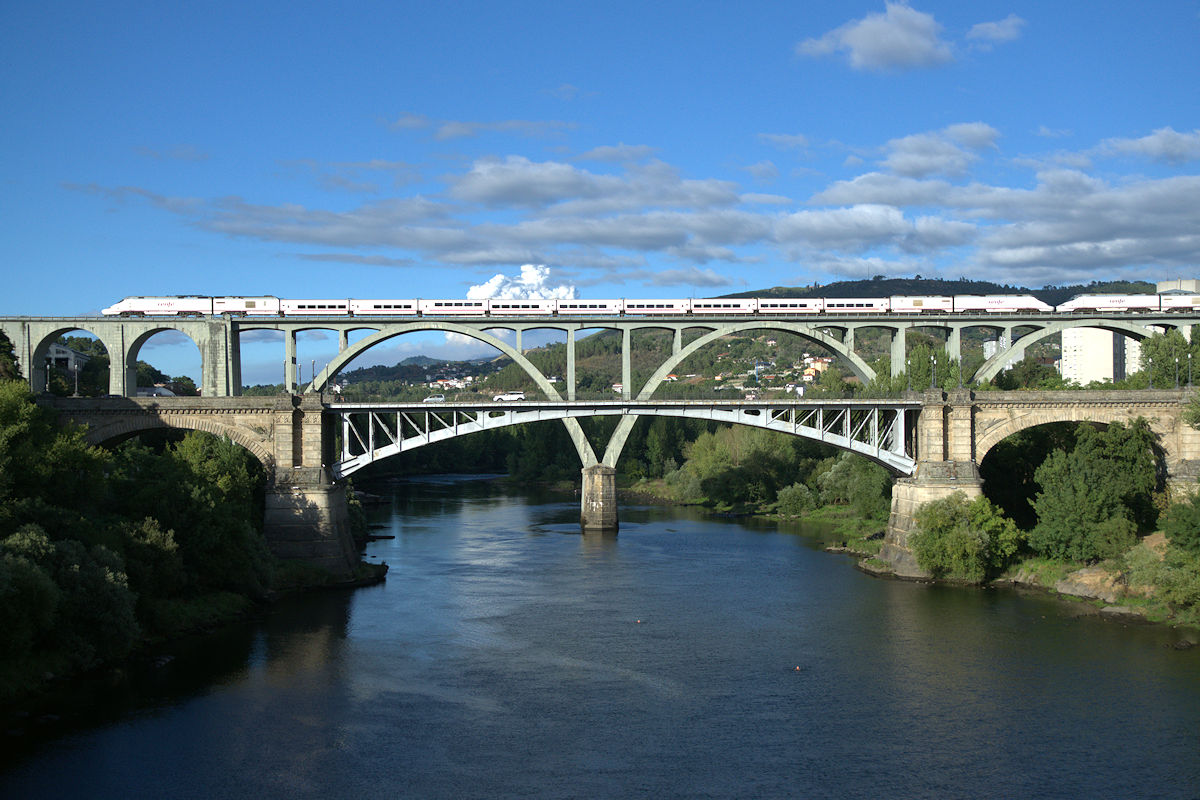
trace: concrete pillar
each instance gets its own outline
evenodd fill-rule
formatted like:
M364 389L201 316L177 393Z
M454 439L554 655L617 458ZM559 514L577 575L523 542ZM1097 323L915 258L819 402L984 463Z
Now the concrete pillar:
M843 338L843 344L848 352L853 352L855 345L855 336L856 328L847 325Z
M618 529L618 513L615 483L616 469L602 464L596 464L582 469L581 512L581 527L584 534L595 533L616 533Z
M566 353L567 357L567 399L572 402L576 400L576 348L575 329L567 329Z
M683 329L677 326L674 330L673 334L672 349L672 355L678 355L682 348L682 337Z
M905 372L907 368L906 359L907 355L906 340L906 329L902 327L898 327L892 331L892 338L890 351L891 369L891 375L895 377Z
M946 347L950 358L956 361L961 365L962 356L961 353L961 327L957 326L952 326L949 330Z
M287 328L284 332L285 351L284 368L284 389L287 394L295 394L297 390L297 373L296 330Z
M627 401L631 399L632 395L631 358L631 329L627 327L622 330L622 399Z

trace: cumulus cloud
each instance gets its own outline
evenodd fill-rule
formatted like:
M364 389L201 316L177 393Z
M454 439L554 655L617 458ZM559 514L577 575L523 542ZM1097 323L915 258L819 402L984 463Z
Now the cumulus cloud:
M576 286L551 283L550 269L544 265L525 264L520 267L520 274L514 278L499 273L483 284L472 286L467 293L467 299L574 299L578 296Z
M888 2L884 13L869 14L862 19L851 21L819 37L802 41L795 47L799 55L818 57L842 52L848 55L850 65L855 69L884 71L936 66L954 60L950 45L941 39L942 26L929 14L917 11L906 4L898 2Z
M966 39L977 40L987 43L996 43L1012 41L1019 37L1027 21L1011 13L1006 19L995 22L985 22L974 25L966 34Z
M1124 272L1194 268L1200 247L1200 175L1098 177L1089 165L1088 154L1111 156L1129 154L1177 165L1198 158L1199 133L1162 128L1142 138L1108 138L1089 150L1028 155L1005 162L1006 173L1029 170L1008 185L971 177L977 163L998 153L999 130L977 120L892 139L876 148L878 165L865 171L854 163L847 179L825 182L809 195L746 193L736 181L685 177L678 168L658 160L607 162L626 145L595 151L591 166L512 155L481 159L452 168L423 194L403 191L352 206L340 195L310 203L258 203L239 197L176 197L136 186L66 185L69 189L100 197L118 207L137 200L175 215L198 230L289 246L288 258L350 265L454 270L480 266L501 274L471 290L491 296L561 296L579 287L614 281L681 287L745 283L751 270L729 266L795 260L844 276L852 263L875 275L909 264L928 274L938 262L960 274L1032 283L1041 280L1066 282L1089 268L1119 268ZM310 166L314 174L389 175L409 169L406 163L369 160ZM569 264L572 271L551 277L544 264ZM760 161L749 172L770 177L774 164Z
M587 151L579 156L580 160L590 160L620 163L642 161L654 155L657 149L646 145L627 145L622 142L617 145L601 146Z
M1100 151L1110 154L1129 154L1145 156L1154 160L1171 164L1179 164L1200 159L1200 128L1190 132L1178 132L1169 126L1155 130L1149 135L1137 139L1117 138L1108 139L1101 143Z
M922 177L933 174L956 176L965 174L972 163L978 159L977 151L994 147L999 133L992 127L983 123L963 123L949 126L941 131L911 135L887 142L888 155L881 164L897 174L913 177Z

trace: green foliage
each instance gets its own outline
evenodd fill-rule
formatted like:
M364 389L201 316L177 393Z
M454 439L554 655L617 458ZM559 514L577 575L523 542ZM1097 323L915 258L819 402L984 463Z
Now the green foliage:
M816 481L820 489L820 497L823 504L848 505L863 518L882 521L887 518L890 510L890 489L893 479L884 467L855 454L844 452L836 457L828 467L817 476Z
M13 343L2 333L0 333L0 381L12 380L16 380L20 378L20 373L16 358Z
M1044 391L1070 388L1074 385L1063 379L1053 366L1041 363L1032 357L1028 356L1021 361L1016 363L996 376L993 383L996 388L1002 390L1012 390L1027 389Z
M948 497L924 504L916 513L916 522L920 529L909 536L909 544L919 565L936 577L948 577L975 583L980 583L1002 572L1021 546L1023 537L1017 526L984 496L968 502L963 492L956 492Z
M1187 385L1189 354L1191 358L1193 370L1200 370L1200 337L1194 337L1190 343L1178 329L1171 329L1164 333L1156 333L1143 340L1140 348L1141 370L1149 384L1155 388L1169 389Z
M807 485L797 482L780 490L775 508L776 512L785 516L799 517L817 506L818 497Z
M1162 521L1162 529L1172 546L1193 554L1200 554L1200 492L1196 492L1182 501L1171 505L1167 508Z
M262 518L262 473L257 461L234 443L204 434L188 434L175 444L156 450L131 441L112 453L87 445L79 431L57 426L52 413L36 405L24 382L0 381L0 695L26 689L44 670L80 670L126 655L142 635L174 630L189 620L210 619L229 605L211 600L233 589L244 602L270 587L271 561L257 525Z
M1048 556L1079 561L1094 561L1117 556L1135 542L1137 529L1147 529L1156 521L1152 496L1157 484L1157 465L1153 447L1156 439L1143 418L1128 426L1113 422L1103 432L1091 426L1081 426L1078 431L1078 442L1071 452L1055 451L1035 471L1035 479L1041 488L1034 501L1038 522L1029 535L1030 546L1036 552Z

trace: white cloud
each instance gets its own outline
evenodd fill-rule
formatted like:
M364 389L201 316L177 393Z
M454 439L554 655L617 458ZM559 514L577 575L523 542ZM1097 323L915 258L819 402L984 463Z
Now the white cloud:
M578 296L576 287L565 284L551 285L550 269L543 265L525 264L520 267L520 275L512 278L499 273L483 284L472 286L467 293L467 299L573 299Z
M849 22L816 39L806 39L796 46L796 53L807 56L823 56L846 51L852 68L867 70L890 70L936 66L954 60L950 45L940 38L942 27L931 15L917 11L904 3L888 1L884 14L869 14L862 19Z
M995 22L977 23L966 34L966 39L982 40L986 42L1007 42L1018 38L1027 21L1011 13L1006 19Z
M579 155L579 160L590 160L620 163L641 161L653 156L657 149L646 145L627 145L622 142L617 145L600 146Z
M1141 155L1159 161L1171 164L1179 164L1189 161L1200 159L1200 128L1190 132L1178 132L1169 126L1155 130L1152 134L1137 139L1115 138L1105 140L1101 145L1101 152Z
M770 144L781 149L804 149L808 147L809 143L808 139L804 135L798 134L759 134L758 139L763 142Z
M771 180L779 177L779 171L775 164L767 159L747 166L743 169L753 177L759 180Z
M886 146L890 152L882 164L895 173L911 177L922 177L934 174L957 176L965 174L972 163L979 157L975 151L994 147L999 132L984 123L965 123L950 126L940 131L912 135L889 141Z

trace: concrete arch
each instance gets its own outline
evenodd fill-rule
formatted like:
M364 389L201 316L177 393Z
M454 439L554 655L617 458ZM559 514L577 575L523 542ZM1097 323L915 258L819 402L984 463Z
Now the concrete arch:
M1010 347L998 352L984 363L972 378L973 383L990 380L1000 373L1003 368L1011 362L1023 359L1027 347L1052 335L1057 334L1069 329L1082 327L1095 328L1126 334L1140 341L1155 333L1146 326L1128 321L1102 318L1092 318L1079 320L1039 322L1031 322L1017 327L1040 327L1041 329L1021 337ZM1155 325L1166 325L1156 321Z
M747 330L778 330L796 334L817 342L840 354L849 363L854 374L865 383L874 377L874 371L859 357L836 340L814 328L811 324L755 320L717 327L682 348L653 373L639 392L636 399L646 400L658 389L679 363L703 347L726 335ZM614 468L637 419L638 415L629 415L621 420L611 436L601 463Z
M308 388L307 392L322 391L342 368L356 357L376 345L393 337L421 330L428 330L459 333L495 347L513 360L535 383L552 400L562 400L561 396L547 378L520 351L497 337L487 334L484 330L451 322L428 320L401 323L402 328L396 329L390 326L379 330L348 348L328 363ZM576 419L566 419L564 423L575 445L584 467L592 466L598 463L595 452ZM489 327L506 328L504 324Z
M227 439L249 451L263 466L269 475L275 469L275 460L269 444L250 432L235 426L221 424L211 419L181 413L165 419L159 416L121 416L108 425L92 425L85 434L85 441L94 445L105 445L122 441L145 431L161 429L191 430L203 432Z

